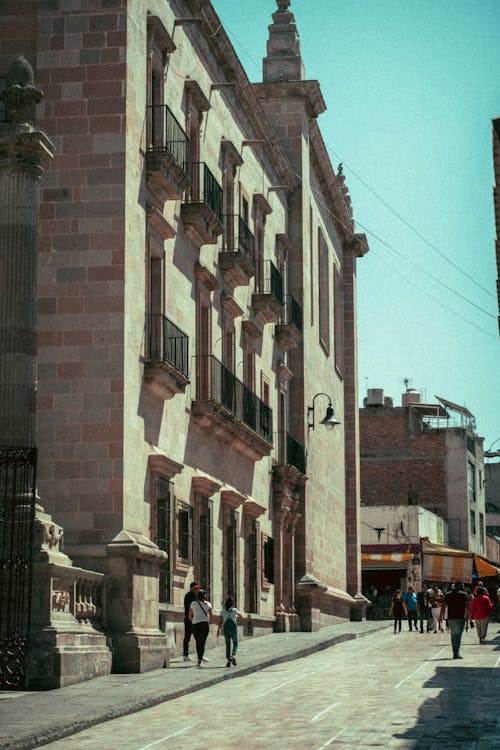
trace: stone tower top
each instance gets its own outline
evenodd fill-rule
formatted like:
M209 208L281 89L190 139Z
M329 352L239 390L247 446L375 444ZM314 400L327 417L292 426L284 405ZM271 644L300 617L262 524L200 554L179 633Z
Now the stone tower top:
M293 13L288 10L292 0L276 0L278 9L272 16L273 22L269 27L269 39L267 43L267 54L263 62L263 82L268 83L275 83L285 81L293 81L304 80L305 72L301 57L300 40Z

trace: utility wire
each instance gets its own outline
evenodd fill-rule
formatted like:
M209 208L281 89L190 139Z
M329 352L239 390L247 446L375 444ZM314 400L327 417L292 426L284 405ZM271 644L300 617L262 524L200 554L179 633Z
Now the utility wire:
M435 245L431 242L413 226L400 214L376 191L348 164L335 151L331 146L325 143L326 147L335 158L339 160L382 204L413 232L426 244L463 275L471 281L483 291L496 300L495 295L488 289L480 284L480 283L464 270Z

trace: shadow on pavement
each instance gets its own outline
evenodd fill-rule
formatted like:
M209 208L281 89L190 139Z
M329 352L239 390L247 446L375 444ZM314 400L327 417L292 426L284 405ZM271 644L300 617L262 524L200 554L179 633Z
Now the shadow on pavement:
M417 750L434 747L439 737L442 746L455 748L471 747L471 743L481 740L481 747L498 747L499 732L498 705L498 698L500 691L500 669L493 667L489 668L459 665L454 663L454 667L438 667L434 675L422 687L440 691L438 695L424 701L421 706L414 726L403 733L393 734L396 739L416 740L417 744L411 746ZM473 654L465 659L473 661Z

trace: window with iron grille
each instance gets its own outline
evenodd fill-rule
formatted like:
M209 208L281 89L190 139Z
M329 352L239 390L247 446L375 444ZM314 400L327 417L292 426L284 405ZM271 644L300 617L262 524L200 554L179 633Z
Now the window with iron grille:
M226 508L225 515L224 542L224 558L225 562L224 571L224 584L225 596L230 596L237 602L238 578L237 529L237 512L232 508Z
M159 603L171 603L172 599L173 537L173 520L174 484L167 479L156 474L153 478L154 494L152 507L154 515L152 519L152 539L160 549L168 554L168 559L160 563L159 572Z
M213 503L208 497L200 496L197 499L196 532L195 536L196 558L195 566L197 578L202 588L207 592L211 592L212 574L212 559L213 549L212 545L213 535Z
M248 518L247 523L246 550L246 600L245 604L247 612L258 613L258 528L257 521L253 518Z
M177 555L179 562L185 565L191 565L193 561L193 509L190 505L178 500L177 507Z
M263 561L263 584L267 586L274 584L274 538L264 535L263 536L263 543L262 547Z

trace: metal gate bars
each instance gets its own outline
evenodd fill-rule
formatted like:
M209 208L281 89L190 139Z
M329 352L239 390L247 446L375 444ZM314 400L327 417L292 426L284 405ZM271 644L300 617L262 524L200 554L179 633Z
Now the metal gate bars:
M21 690L26 686L31 602L32 558L33 535L35 508L36 448L0 447L0 690Z

